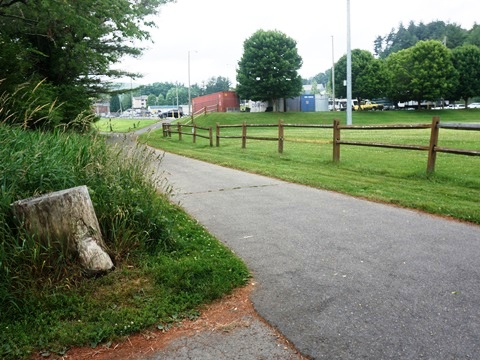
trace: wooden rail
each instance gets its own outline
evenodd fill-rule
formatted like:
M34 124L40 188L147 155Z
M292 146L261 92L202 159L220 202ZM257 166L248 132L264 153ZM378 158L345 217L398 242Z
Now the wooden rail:
M163 137L171 137L171 134L178 134L180 141L183 135L187 135L192 136L193 143L196 143L196 138L198 137L202 138L209 139L210 146L213 146L213 131L212 127L202 127L195 125L187 125L178 123L174 125L167 123L163 123L162 125ZM208 135L200 134L199 135L198 130L208 131ZM182 131L183 128L189 128L193 129L190 132ZM178 130L172 130L172 126L177 129Z
M428 150L430 147L417 145L405 145L367 142L351 141L347 141L341 140L341 130L394 130L405 129L409 130L414 129L427 129L432 127L428 124L418 124L396 125L369 125L359 126L349 125L341 126L339 120L334 120L333 159L334 162L339 162L340 158L340 145L347 145L371 147L375 147L410 150Z
M194 113L191 114L191 119L192 123L194 123L195 119L203 115L207 115L208 113L217 112L218 112L219 105L217 104L213 105L206 106L198 110Z
M480 124L448 124L450 123L441 124L439 117L433 117L431 124L403 125L389 125L367 126L355 126L351 125L341 126L339 120L334 120L333 156L333 162L339 162L340 158L340 145L349 145L358 146L377 147L409 150L428 151L427 174L433 173L435 169L436 156L439 152L459 155L480 156L480 151L438 147L439 135L439 129L442 128L454 130L461 130L480 131ZM416 129L427 129L431 128L429 146L416 145L394 144L376 143L368 142L346 141L341 140L341 130L369 130Z
M253 140L274 141L278 141L278 152L283 154L284 132L284 125L282 120L279 120L278 124L248 124L245 122L239 125L220 125L218 122L216 125L216 147L220 146L220 138L240 138L242 141L242 148L246 148L247 139ZM265 137L247 136L247 127L278 127L278 137ZM241 136L220 136L220 128L233 128L236 127L242 127L242 132Z
M241 144L242 148L246 148L247 140L274 141L278 141L278 152L283 154L284 148L285 128L304 128L333 129L333 161L337 163L340 161L340 151L341 145L385 148L407 150L424 151L428 151L427 174L433 173L435 169L436 157L438 152L459 155L476 156L480 156L480 150L470 150L446 148L438 146L439 138L439 128L454 130L475 131L480 131L480 124L445 123L441 125L439 117L434 117L431 124L382 125L340 125L340 121L335 119L333 125L315 124L285 124L283 120L279 120L278 124L246 124L248 123L222 125L217 123L215 132L216 146L220 147L220 139L241 139ZM366 130L370 131L385 130L411 130L414 129L431 129L430 134L429 145L395 144L376 142L350 141L342 140L341 135L342 131L347 131ZM194 144L197 137L205 138L210 140L210 146L213 146L213 142L212 127L207 128L194 125L186 125L176 124L177 130L171 131L172 124L163 123L163 135L170 138L172 133L179 133L179 140L182 140L182 134L192 135ZM278 130L277 136L273 137L260 136L249 136L247 132L247 128L268 128L277 126ZM221 135L221 128L241 128L241 135ZM208 135L202 135L197 133L198 129L208 131ZM192 129L191 133L181 131L183 127L188 127Z
M253 140L274 141L278 141L278 152L283 154L285 137L284 135L286 127L299 128L332 128L332 125L314 124L285 124L283 120L279 120L278 124L247 124L244 121L242 124L238 124L220 125L218 122L216 125L216 147L220 146L220 138L228 139L232 139L237 138L242 139L242 148L246 148L246 142L248 139ZM247 136L247 127L255 128L259 128L278 127L278 137L263 137ZM221 128L242 128L242 136L221 136L220 131Z

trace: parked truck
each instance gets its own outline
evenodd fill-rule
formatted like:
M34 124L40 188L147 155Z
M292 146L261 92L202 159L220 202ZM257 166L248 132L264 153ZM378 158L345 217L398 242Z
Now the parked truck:
M383 110L384 106L383 104L379 104L367 99L360 101L358 104L353 106L353 108L355 111L362 110L372 110L374 111L379 110Z

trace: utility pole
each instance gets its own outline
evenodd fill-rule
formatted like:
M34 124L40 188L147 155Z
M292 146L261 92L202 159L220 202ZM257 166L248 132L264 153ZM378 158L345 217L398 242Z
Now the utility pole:
M190 49L188 52L188 92L189 110L189 115L191 116L192 109L191 104L191 92L190 75Z
M177 111L179 111L179 102L178 87L178 81L176 84L176 97L177 107Z
M347 0L347 110L346 108L347 116L347 125L352 125L352 79L351 68L352 64L351 53L351 42L350 19L350 0Z
M332 96L333 104L332 108L334 112L336 109L336 104L335 106L336 101L335 90L335 72L334 68L335 64L334 55L334 37L333 35L331 36L332 40L332 82Z

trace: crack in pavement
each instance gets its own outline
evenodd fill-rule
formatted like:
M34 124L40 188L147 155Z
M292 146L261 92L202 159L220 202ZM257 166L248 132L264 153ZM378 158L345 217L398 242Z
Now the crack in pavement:
M226 188L214 189L210 189L205 191L189 192L178 192L174 194L171 195L173 196L178 196L191 195L202 194L218 192L224 192L240 190L245 189L264 188L269 187L278 186L282 184L265 184L263 185L239 186L238 187Z

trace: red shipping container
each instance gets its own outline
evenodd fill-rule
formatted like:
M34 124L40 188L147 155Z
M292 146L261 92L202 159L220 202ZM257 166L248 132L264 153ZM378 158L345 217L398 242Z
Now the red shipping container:
M239 99L235 91L224 91L197 97L192 99L192 109L194 114L200 111L205 111L210 112L214 111L219 112L226 112L230 108L234 108L238 110L240 105Z

